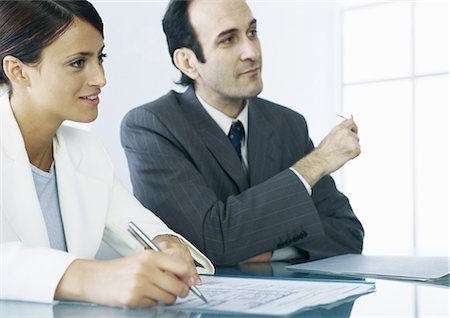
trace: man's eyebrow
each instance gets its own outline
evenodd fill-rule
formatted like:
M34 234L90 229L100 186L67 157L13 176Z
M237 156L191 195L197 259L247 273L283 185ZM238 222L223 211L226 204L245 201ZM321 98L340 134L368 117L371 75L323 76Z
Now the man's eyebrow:
M225 35L238 31L238 29L236 28L232 28L225 30L221 32L217 35L217 38L219 38ZM257 21L258 20L254 19L250 21L249 26L249 27L253 26L257 24Z
M239 29L235 28L230 28L232 29L228 29L219 33L216 38L220 38L228 34L236 32Z

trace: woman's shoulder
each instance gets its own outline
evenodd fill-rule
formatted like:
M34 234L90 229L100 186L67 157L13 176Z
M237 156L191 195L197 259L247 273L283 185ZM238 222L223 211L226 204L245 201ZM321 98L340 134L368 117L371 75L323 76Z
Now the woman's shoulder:
M61 149L62 151L67 153L72 160L77 160L77 158L84 162L88 163L89 166L97 168L101 170L112 170L112 163L106 150L98 139L90 132L77 128L65 125L62 125L59 129L56 136L57 147Z
M101 146L99 142L93 135L93 134L88 131L78 128L73 127L66 125L60 125L62 126L58 129L57 136L58 139L63 139L65 143L74 144L81 144L87 146L92 146L96 147Z

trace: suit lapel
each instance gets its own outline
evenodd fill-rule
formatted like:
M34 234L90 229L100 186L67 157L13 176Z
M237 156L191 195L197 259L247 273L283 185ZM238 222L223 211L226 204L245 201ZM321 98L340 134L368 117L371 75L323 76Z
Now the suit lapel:
M236 184L241 192L248 188L248 181L240 160L237 155L229 139L204 109L198 100L192 87L189 87L187 91L180 97L181 101L180 106L186 117L203 141L205 145L219 164L227 174Z
M275 152L280 151L275 143L273 124L264 116L262 108L258 107L256 98L249 101L249 128L247 149L248 157L250 185L258 184L264 181L269 177L275 175L277 171L276 158Z

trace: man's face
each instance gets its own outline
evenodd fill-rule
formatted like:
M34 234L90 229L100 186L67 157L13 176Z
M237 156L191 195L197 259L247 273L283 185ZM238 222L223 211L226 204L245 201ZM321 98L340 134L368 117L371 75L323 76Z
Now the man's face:
M196 0L189 6L189 17L203 51L206 63L195 61L198 75L195 80L197 93L209 103L213 105L220 104L227 101L240 100L257 96L262 90L261 65L261 50L257 32L256 21L245 1L241 0Z

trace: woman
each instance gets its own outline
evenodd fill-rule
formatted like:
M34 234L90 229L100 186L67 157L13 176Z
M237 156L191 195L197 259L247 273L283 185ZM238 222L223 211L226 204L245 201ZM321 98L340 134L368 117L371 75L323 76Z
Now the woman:
M60 299L86 301L107 305L134 307L152 306L160 302L173 303L177 296L187 296L189 285L200 283L190 252L204 267L207 272L213 272L210 261L185 240L173 232L151 212L143 208L115 179L111 163L103 149L87 133L61 125L63 121L90 122L97 118L100 89L106 84L102 62L104 57L103 26L101 18L88 1L46 1L0 1L0 83L4 92L1 98L1 247L2 253L0 298L45 302ZM145 251L127 231L128 221L133 221L158 243L166 253ZM121 254L131 256L105 261L93 260L103 240Z

